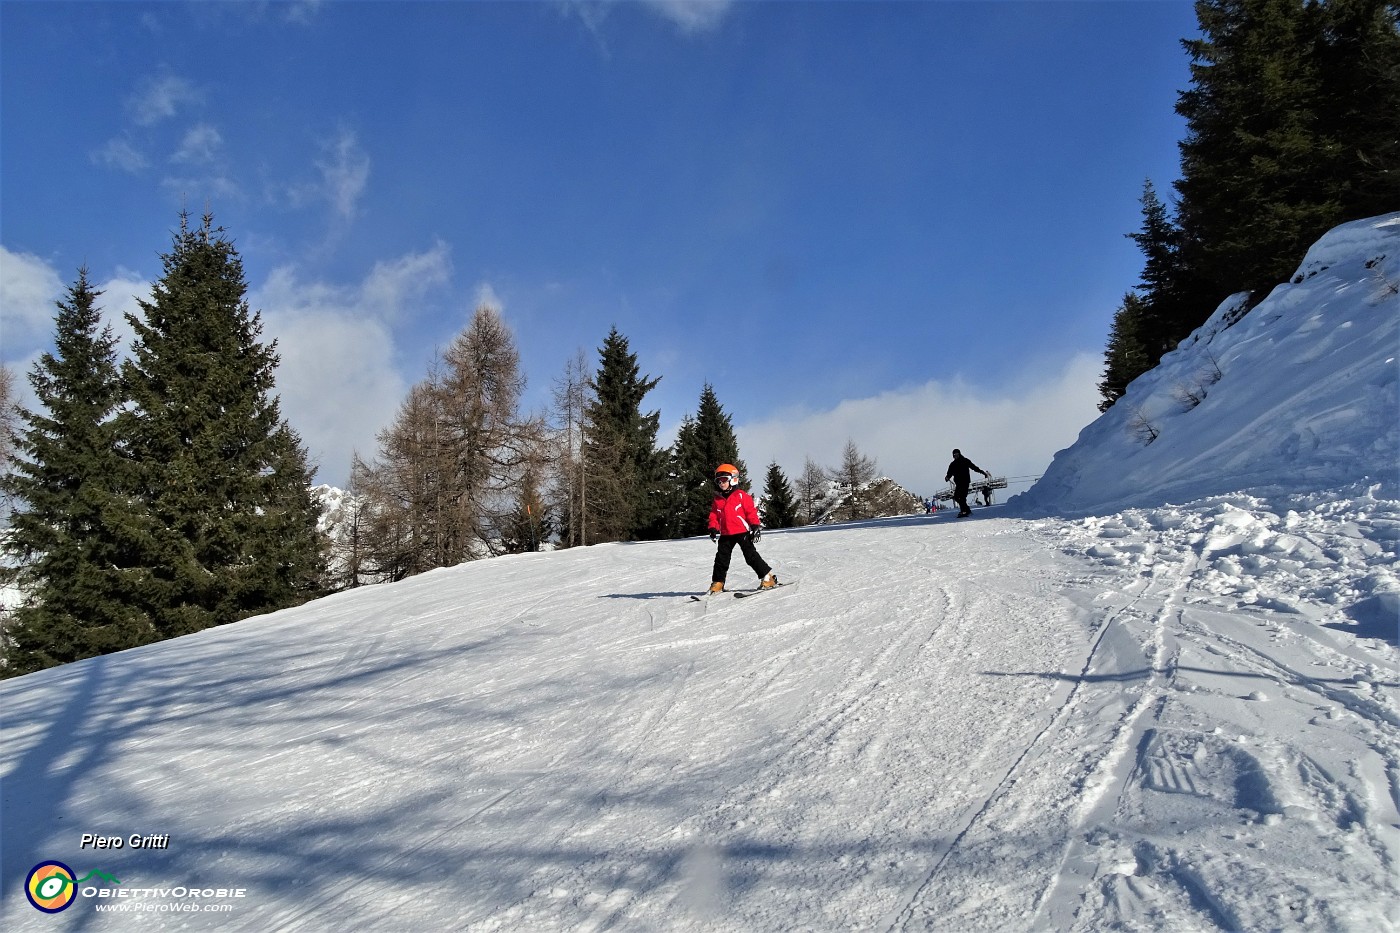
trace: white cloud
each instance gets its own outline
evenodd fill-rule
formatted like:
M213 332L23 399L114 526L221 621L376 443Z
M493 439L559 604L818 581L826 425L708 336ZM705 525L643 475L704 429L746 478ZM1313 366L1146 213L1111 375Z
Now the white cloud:
M91 153L91 159L95 164L106 165L134 174L147 167L150 161L127 137L115 137Z
M168 193L184 201L207 205L211 201L229 202L246 200L246 195L237 181L217 167L207 173L166 177L161 180L160 185Z
M733 6L732 0L643 0L639 7L669 22L685 35L697 35L716 31ZM608 54L604 38L604 27L618 0L561 0L560 9L577 17L601 44L603 52Z
M52 352L58 300L64 298L71 282L64 282L58 271L37 256L14 253L0 246L0 347L4 352L3 361L16 375L16 404L32 411L38 410L38 402L28 378L43 353ZM140 315L135 295L149 295L150 283L123 271L105 282L92 284L99 293L97 304L102 313L102 325L110 328L117 340L117 357L121 360L130 350L133 332L124 315L125 311Z
M447 282L452 270L449 246L439 240L430 251L417 254L409 254L394 260L377 262L359 289L364 312L387 321L398 320L414 307L415 299Z
M483 282L476 287L476 297L473 308L488 307L498 312L504 311L504 304L490 283Z
M51 338L57 311L55 301L61 297L65 286L57 271L42 258L26 253L15 253L0 245L0 345L4 345L6 357L29 350Z
M391 422L407 390L407 381L397 371L393 323L410 315L425 294L448 283L451 266L447 245L438 242L432 250L378 263L360 284L348 286L299 281L292 267L275 269L266 284L249 297L251 306L262 311L266 336L277 339L281 360L277 380L283 415L301 435L319 469L318 481L345 485L354 451L371 460L377 452L376 433Z
M676 25L683 33L694 34L712 31L723 21L731 6L730 0L644 0L646 7Z
M223 139L217 128L208 124L202 123L189 128L172 158L173 163L205 163L215 161L222 147Z
M807 457L827 467L838 465L847 439L853 440L861 452L876 459L881 472L917 494L930 495L945 486L943 477L954 447L995 475L1016 476L1040 475L1058 450L1071 445L1081 429L1098 416L1096 384L1100 375L1101 357L1083 352L1055 368L1047 368L1017 386L995 393L961 382L933 382L868 398L845 401L829 411L780 413L768 420L735 426L750 473L758 484L768 463L777 461L791 480L797 478ZM1023 483L1008 490L1013 494L1026 488Z
M182 108L203 103L203 94L190 82L171 74L146 79L125 102L129 123L123 134L112 138L89 155L94 164L104 165L134 174L148 167L150 159L132 135L141 136L143 130L174 117ZM212 157L210 153L221 141L216 130L205 125L198 125L188 133L172 160L179 162L207 161Z
M325 4L322 0L294 0L281 5L285 21L305 25L311 23L317 16Z
M314 163L322 175L321 192L337 216L347 221L354 217L357 204L367 185L370 168L370 159L360 146L356 136L352 131L342 130L336 138L324 144L327 157Z
M103 292L97 303L103 312L104 325L109 326L118 341L118 356L129 356L135 333L126 318L127 313L143 320L143 313L137 299L150 300L152 283L132 272L120 268L116 274L98 287Z
M56 301L67 298L68 289L76 277L76 272L65 281L58 271L41 258L27 254L16 254L0 246L0 306L3 310L0 343L9 359L20 353L36 353L51 349L58 311ZM102 314L102 325L110 327L118 342L118 355L125 356L131 345L133 331L125 317L126 312L141 316L136 296L149 297L151 284L143 278L125 270L120 271L105 282L91 282L92 288L99 293L96 303Z
M184 106L201 102L203 98L202 94L190 81L170 75L148 79L126 103L133 122L140 126L150 126L172 117Z

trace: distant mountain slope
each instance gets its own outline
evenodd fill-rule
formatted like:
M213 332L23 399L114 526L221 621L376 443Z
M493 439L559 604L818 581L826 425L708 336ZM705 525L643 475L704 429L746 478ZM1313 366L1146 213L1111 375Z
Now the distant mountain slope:
M923 500L888 477L880 477L863 486L855 493L846 485L831 480L824 494L813 507L815 517L812 524L832 524L846 521L894 517L925 512Z

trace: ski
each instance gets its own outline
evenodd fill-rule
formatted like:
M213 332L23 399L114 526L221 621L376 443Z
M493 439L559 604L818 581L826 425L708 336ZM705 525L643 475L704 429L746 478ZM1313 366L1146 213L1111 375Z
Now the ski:
M700 594L688 594L686 599L697 602L704 602L711 597L718 595L731 595L738 599L786 586L795 585L796 581L777 582L774 587L740 591L733 591L725 590L718 593L708 592Z
M778 582L773 587L744 591L736 591L732 594L737 598L743 598L756 595L774 590L790 584L783 582Z

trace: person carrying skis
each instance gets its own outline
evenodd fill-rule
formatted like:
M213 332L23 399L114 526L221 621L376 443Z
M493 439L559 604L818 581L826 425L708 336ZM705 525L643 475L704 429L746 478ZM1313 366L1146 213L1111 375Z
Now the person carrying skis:
M770 567L758 553L755 544L761 533L760 520L754 501L748 492L738 487L739 470L734 466L725 462L716 468L714 482L717 490L708 520L711 540L718 542L709 593L723 592L733 548L739 546L746 562L760 578L760 588L767 589L777 586L777 580Z
M954 449L952 453L953 459L949 466L944 481L954 481L954 501L959 507L958 519L972 514L967 501L967 496L969 491L971 471L975 471L990 479L991 474L983 470L967 458L962 455L959 449Z

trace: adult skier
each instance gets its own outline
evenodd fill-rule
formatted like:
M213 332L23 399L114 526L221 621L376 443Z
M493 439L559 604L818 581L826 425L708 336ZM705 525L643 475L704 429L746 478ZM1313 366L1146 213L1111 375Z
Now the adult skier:
M971 510L967 502L967 497L971 482L970 475L974 470L989 479L991 474L979 467L970 460L962 455L960 449L954 449L952 453L953 459L949 466L944 481L954 481L954 500L959 507L958 518L965 517L971 514Z
M753 498L738 486L739 470L727 462L716 467L714 482L717 489L708 521L711 540L718 542L709 593L723 592L733 548L739 546L746 562L760 578L760 588L767 589L777 586L777 580L770 567L758 553L755 544L761 533L760 520Z

